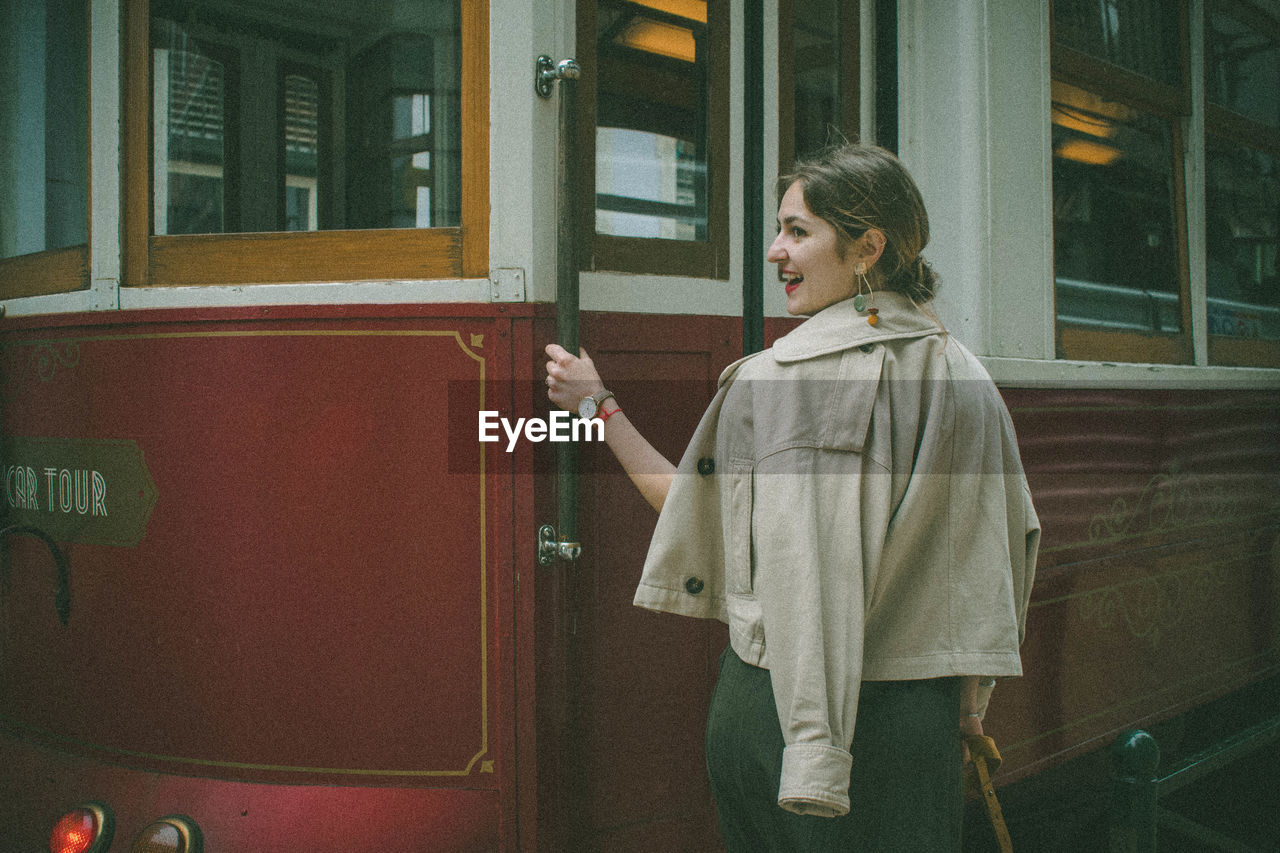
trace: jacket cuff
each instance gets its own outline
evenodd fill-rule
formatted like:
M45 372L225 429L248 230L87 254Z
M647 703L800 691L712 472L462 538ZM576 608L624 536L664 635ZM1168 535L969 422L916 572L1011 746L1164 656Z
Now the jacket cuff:
M780 807L792 812L827 817L837 817L847 814L851 808L848 793L852 764L850 751L829 745L802 743L784 747L778 803Z

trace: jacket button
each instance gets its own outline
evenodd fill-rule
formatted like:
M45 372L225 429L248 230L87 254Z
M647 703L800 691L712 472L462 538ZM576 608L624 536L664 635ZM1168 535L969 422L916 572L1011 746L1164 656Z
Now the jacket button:
M859 348L862 352L867 353L871 352L874 348L873 344L868 343L859 346Z
M715 467L714 459L710 457L705 457L698 460L697 465L697 469L700 474L704 476L707 476L714 473Z
M703 580L695 576L690 576L685 582L685 588L688 593L692 595L697 595L702 592L704 588L704 584Z

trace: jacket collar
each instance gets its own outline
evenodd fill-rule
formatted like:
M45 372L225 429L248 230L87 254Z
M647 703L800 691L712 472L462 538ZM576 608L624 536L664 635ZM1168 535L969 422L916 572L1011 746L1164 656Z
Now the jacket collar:
M850 298L823 309L789 333L776 341L772 349L774 359L780 363L800 361L859 346L896 339L920 337L945 331L929 309L922 309L902 294L888 291L876 291L874 304L878 309L879 324L872 326L867 322L867 313L856 311Z

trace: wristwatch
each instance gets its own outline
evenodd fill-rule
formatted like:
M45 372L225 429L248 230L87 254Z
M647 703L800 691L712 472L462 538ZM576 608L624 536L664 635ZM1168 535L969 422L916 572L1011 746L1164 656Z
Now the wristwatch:
M596 417L603 402L607 399L615 395L606 389L603 389L594 395L582 397L579 402L577 412L582 419L588 420Z

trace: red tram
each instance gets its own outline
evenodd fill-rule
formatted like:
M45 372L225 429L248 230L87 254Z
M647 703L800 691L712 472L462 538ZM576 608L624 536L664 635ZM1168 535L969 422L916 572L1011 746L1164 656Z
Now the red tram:
M1277 282L1280 117L1267 93L1280 71L1280 10L1265 0L1135 0L1100 16L1094 4L916 0L399 0L378 4L237 0L44 0L1 9L0 85L23 96L0 101L0 475L0 848L25 851L718 850L700 743L724 627L640 611L629 604L655 518L603 449L579 440L573 481L556 468L557 444L530 434L482 442L483 417L550 419L540 373L547 341L578 335L634 421L670 459L680 456L725 365L794 327L763 251L773 219L772 179L834 127L896 149L918 179L932 218L942 320L986 362L1011 409L1044 531L1021 677L999 685L987 722L1006 759L998 778L1016 839L1093 838L1102 749L1120 732L1222 707L1274 713L1280 650L1280 286ZM578 559L539 559L540 527L582 544ZM539 54L574 55L582 72L549 73Z

